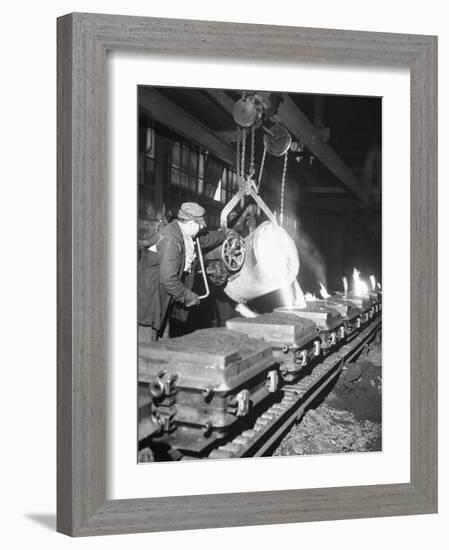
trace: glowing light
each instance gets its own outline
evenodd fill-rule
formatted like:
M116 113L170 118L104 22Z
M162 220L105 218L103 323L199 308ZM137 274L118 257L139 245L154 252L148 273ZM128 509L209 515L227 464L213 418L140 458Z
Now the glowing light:
M306 302L315 302L317 299L314 295L308 292L305 294L305 298Z
M331 297L330 293L329 295L326 288L321 282L320 284L320 293L323 299L327 299Z
M258 264L264 276L269 278L274 281L278 282L278 288L282 288L291 284L295 279L299 270L299 262L298 253L294 242L284 229L274 224L269 223L259 226L259 238L255 246L255 252Z
M294 303L294 299L293 290L291 285L286 285L280 289L281 295L285 306L290 308L293 307Z
M289 307L306 308L306 301L303 293L297 280L296 279L292 285L286 285L281 288L281 293L285 307Z
M221 178L218 184L214 197L213 201L221 201L221 197L222 183Z
M377 284L377 285L380 291L382 289L381 285L378 281Z
M361 278L360 280L360 271L359 271L355 268L354 267L353 276L353 293L357 296L362 296L368 294L369 291L368 286Z
M342 278L344 290L344 294L347 295L348 291L348 280L346 276L345 276Z
M235 307L235 311L236 311L246 318L254 318L258 317L258 314L249 308L246 304L240 303Z
M295 307L304 308L306 307L306 302L304 294L297 280L295 280L293 285L294 299L294 305Z
M375 291L376 289L376 280L374 275L371 275L370 277L371 287L372 285L372 290Z

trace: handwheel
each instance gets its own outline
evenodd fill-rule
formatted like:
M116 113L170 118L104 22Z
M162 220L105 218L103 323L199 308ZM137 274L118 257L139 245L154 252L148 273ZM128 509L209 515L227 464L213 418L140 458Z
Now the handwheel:
M227 269L232 272L238 271L242 267L245 257L246 249L244 241L240 235L231 235L224 240L221 251L222 259Z

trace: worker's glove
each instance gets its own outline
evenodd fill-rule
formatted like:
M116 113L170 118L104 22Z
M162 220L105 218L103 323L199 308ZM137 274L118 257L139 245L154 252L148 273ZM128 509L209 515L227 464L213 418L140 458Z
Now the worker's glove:
M200 304L200 300L198 295L196 293L192 292L191 292L188 299L186 299L185 304L186 307L189 308Z

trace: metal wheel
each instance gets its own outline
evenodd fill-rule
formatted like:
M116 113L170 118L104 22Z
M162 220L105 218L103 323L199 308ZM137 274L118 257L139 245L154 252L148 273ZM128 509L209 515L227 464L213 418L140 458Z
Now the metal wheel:
M225 239L222 245L222 252L221 250L222 259L227 269L232 272L238 271L242 267L245 257L246 249L244 241L240 235L231 235Z

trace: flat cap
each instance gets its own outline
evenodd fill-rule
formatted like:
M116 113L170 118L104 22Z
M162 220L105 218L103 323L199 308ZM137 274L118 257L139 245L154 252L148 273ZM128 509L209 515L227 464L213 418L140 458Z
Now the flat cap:
M205 219L204 221L205 209L197 203L191 202L183 202L178 211L178 219L183 220L194 220L202 226L206 226Z

